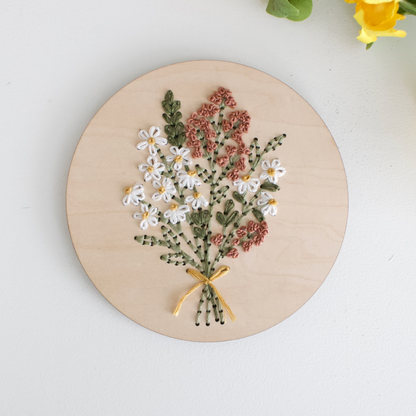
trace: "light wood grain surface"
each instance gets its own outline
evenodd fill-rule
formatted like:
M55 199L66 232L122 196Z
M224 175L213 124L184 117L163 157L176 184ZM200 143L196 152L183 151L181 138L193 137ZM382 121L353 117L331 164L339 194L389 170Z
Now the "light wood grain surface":
M67 213L70 232L76 252L89 278L110 303L132 320L158 333L185 340L198 341L220 341L236 339L255 334L281 322L300 308L317 290L329 273L341 248L347 220L348 196L344 167L334 140L322 120L303 98L280 81L260 71L233 63L214 61L192 61L160 68L133 81L117 93L99 110L86 129L77 147L69 174L67 192ZM164 126L161 104L166 91L171 89L182 103L181 111L186 119L219 85L231 89L241 110L246 110L253 116L246 142L258 136L261 146L276 135L287 133L284 143L273 155L280 159L288 174L278 180L282 190L277 194L279 208L278 217L268 219L270 232L262 246L240 255L237 260L225 259L219 263L231 266L231 272L218 281L217 287L232 308L238 319L223 326L213 323L210 327L193 325L200 292L187 299L178 318L172 312L181 296L196 283L185 271L185 267L175 267L159 260L164 248L143 246L134 241L134 236L142 233L132 215L138 209L132 206L124 207L121 202L124 188L143 180L136 166L146 160L147 152L136 151L137 132L155 125ZM146 184L148 194L152 185Z

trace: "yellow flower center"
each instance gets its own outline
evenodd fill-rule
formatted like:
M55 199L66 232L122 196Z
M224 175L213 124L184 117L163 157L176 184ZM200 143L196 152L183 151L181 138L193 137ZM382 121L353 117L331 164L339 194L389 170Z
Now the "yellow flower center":
M182 163L183 159L183 157L179 155L175 157L174 160L176 163Z
M188 174L190 177L193 177L197 175L197 172L195 171L189 171Z
M150 166L147 168L147 170L150 174L151 173L154 171L154 167Z
M268 202L269 205L275 206L279 203L274 199L270 199Z
M152 137L151 136L148 140L149 145L154 145L156 142L156 140Z
M126 195L131 194L131 193L133 189L132 187L126 187L124 190L124 191Z
M161 194L162 194L166 192L166 189L162 186L158 189L158 193Z
M177 204L173 204L170 206L170 210L172 211L176 211L178 209L178 205Z
M250 179L250 175L246 175L242 177L242 179L244 182L248 182Z
M143 219L146 220L147 220L150 214L148 213L150 212L147 212L143 213Z
M274 176L276 172L273 168L269 168L267 171L268 175L270 176Z
M197 199L201 197L201 193L197 192L194 192L193 196L196 200Z

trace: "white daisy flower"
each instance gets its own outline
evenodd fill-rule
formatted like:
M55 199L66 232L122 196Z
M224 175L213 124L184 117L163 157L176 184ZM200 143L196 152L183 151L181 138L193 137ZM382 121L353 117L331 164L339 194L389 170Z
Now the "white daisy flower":
M165 165L157 161L157 158L153 156L149 156L147 159L147 163L139 164L138 168L141 172L145 172L144 179L146 182L152 179L159 180L161 179L161 174L164 170L165 169Z
M206 207L210 204L208 202L201 193L197 192L194 192L193 195L188 196L184 199L187 203L192 202L192 208L195 210L200 208L201 207Z
M270 162L266 160L262 162L262 167L263 171L260 176L260 179L267 179L271 182L275 184L277 184L278 180L279 177L283 176L286 172L286 170L282 167L280 167L280 160L278 159L274 159L270 164Z
M243 195L246 191L255 192L258 190L260 183L259 179L255 178L253 178L248 175L246 175L241 178L233 182L234 186L238 187L238 192Z
M158 225L158 220L156 217L158 210L156 207L151 207L149 211L149 209L147 205L143 204L141 204L141 213L136 213L133 215L133 219L134 218L142 221L140 223L140 227L143 231L147 229L149 225L154 226Z
M152 156L156 156L157 152L155 145L156 144L163 146L167 144L167 138L159 137L161 132L161 128L153 126L149 129L149 133L142 129L138 134L139 138L144 140L136 146L138 150L142 150L149 146L149 151Z
M139 184L136 183L133 187L127 187L124 189L125 195L123 199L123 205L127 205L131 203L136 206L140 204L138 203L145 198L144 189L143 185Z
M277 205L278 203L272 196L269 192L261 192L260 197L257 203L258 206L262 206L261 211L264 215L271 214L269 215L275 216L277 213Z
M163 197L164 202L169 202L172 198L172 196L176 193L176 189L173 184L171 180L167 178L163 178L163 182L157 181L153 181L153 186L157 189L157 193L153 194L152 199L156 201L160 201Z
M184 165L188 165L193 163L192 162L190 158L190 150L184 147L183 146L180 150L177 146L173 146L169 149L173 155L169 155L165 157L168 162L175 162L174 167L175 170L177 171L181 169L183 164Z
M197 175L197 171L191 171L180 170L177 174L178 181L179 185L183 188L187 187L187 188L192 190L195 186L200 186L201 182Z
M186 205L182 205L178 206L177 204L172 204L169 210L167 210L164 214L165 219L169 219L172 224L175 224L179 222L185 221L186 217L186 213L190 212L190 208Z

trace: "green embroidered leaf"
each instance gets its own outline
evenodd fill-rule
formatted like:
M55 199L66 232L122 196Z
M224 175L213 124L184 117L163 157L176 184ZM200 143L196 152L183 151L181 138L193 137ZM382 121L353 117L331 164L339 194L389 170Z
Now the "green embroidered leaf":
M216 217L217 220L220 225L225 226L226 222L226 219L223 213L221 212L217 212Z
M201 217L199 212L196 211L191 214L191 219L196 225L201 226L202 226L202 222Z
M174 132L175 130L175 135L178 135L183 132L184 128L184 126L182 122L180 122L176 124L175 128Z
M205 239L204 238L206 234L205 232L202 228L196 227L194 227L194 230L195 236L201 239Z
M312 0L269 0L266 10L271 15L282 18L286 18L293 21L302 21L309 17L312 12L313 4Z
M278 185L274 184L271 182L267 180L267 181L263 183L260 187L261 188L265 190L270 192L274 192L281 189L280 188Z
M235 191L234 191L232 195L234 199L238 202L242 204L244 204L245 201L244 196Z
M234 207L235 205L233 200L231 199L230 199L225 202L224 210L224 214L227 215L229 214Z
M210 220L210 214L208 210L204 210L200 212L202 226L204 226L208 224Z
M172 113L176 112L177 111L181 108L181 105L180 101L174 101L172 104Z
M168 114L164 113L162 114L164 115L162 115L165 120L168 124L171 124L171 118Z
M226 220L225 225L226 226L228 226L232 224L236 221L239 216L239 212L237 211L233 211L228 217Z
M165 95L165 101L163 101L169 104L172 104L174 97L174 95L172 91L170 90L169 89Z
M182 113L178 111L176 112L175 112L171 119L172 119L172 123L174 124L179 122L179 121L182 117Z
M265 219L264 215L262 213L259 209L255 208L252 212L256 219L260 222L264 221Z
M177 138L178 145L183 145L183 144L186 140L186 138L185 133L181 133Z
M162 106L165 112L169 114L172 114L172 105L164 101L162 102Z
M165 129L164 129L167 134L171 136L175 136L175 127L171 125L165 125Z

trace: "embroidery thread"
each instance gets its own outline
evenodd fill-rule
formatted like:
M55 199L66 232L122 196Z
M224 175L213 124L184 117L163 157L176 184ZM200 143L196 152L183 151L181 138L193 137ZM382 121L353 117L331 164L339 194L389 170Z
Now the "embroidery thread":
M204 303L206 303L206 325L210 326L211 304L216 322L225 323L224 309L232 320L236 319L230 308L218 291L213 282L230 272L230 266L217 267L223 258L237 259L241 251L248 252L255 246L260 246L269 232L266 215L276 216L278 202L272 194L279 190L278 179L287 172L280 164L279 159L265 160L265 155L276 150L287 135L283 134L271 139L262 150L256 137L247 148L243 138L250 129L251 117L247 111L234 110L237 104L230 90L221 87L209 97L209 103L204 103L197 111L192 113L185 125L182 121L181 102L175 99L171 90L167 92L162 104L166 138L162 134L160 127L152 126L148 131L140 130L138 135L141 140L137 145L137 149L149 154L137 168L143 173L144 182L151 182L154 189L150 193L152 200L159 204L169 204L162 210L146 199L145 185L138 183L124 189L123 205L133 204L140 207L140 212L134 213L133 218L137 219L142 230L162 224L160 236L139 235L134 238L141 245L165 247L170 252L159 257L162 261L177 266L188 265L194 267L185 271L199 282L183 296L173 314L177 316L185 299L201 286L203 287L194 323L199 327ZM168 155L161 150L169 144ZM262 171L259 175L255 174L259 164ZM213 227L221 230L213 235ZM220 227L213 225L214 218ZM185 230L181 224L189 224ZM202 159L200 163L194 164L197 159Z

